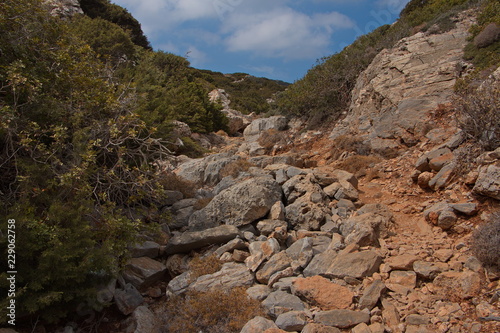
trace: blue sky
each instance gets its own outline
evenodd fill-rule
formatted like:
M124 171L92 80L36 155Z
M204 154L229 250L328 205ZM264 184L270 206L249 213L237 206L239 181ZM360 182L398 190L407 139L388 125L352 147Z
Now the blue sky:
M354 41L356 37L369 32L380 25L393 23L398 17L399 13L409 0L212 0L111 0L112 2L124 7L140 22L144 31L155 50L161 50L187 57L193 67L226 73L243 72L258 76L292 82L303 77L319 58L333 54Z

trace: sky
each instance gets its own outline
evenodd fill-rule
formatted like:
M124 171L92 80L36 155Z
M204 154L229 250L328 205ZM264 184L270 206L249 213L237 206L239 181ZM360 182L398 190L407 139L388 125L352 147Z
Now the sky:
M360 36L369 32L382 25L393 23L398 17L401 10L409 0L110 0L115 4L125 7L140 23L153 48L186 57L193 67L226 73L244 72L255 76L281 80L292 83L301 78L316 64L317 60L340 51Z

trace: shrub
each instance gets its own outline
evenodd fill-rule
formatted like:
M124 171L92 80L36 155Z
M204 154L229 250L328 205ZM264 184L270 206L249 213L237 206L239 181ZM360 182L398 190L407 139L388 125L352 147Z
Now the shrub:
M248 171L250 168L256 166L247 160L242 158L235 161L231 162L227 164L221 169L220 173L221 177L225 177L230 176L234 178L238 177L240 173Z
M278 145L286 145L287 143L287 137L285 132L279 131L275 129L271 129L264 131L260 136L258 140L259 145L266 149L266 150L269 154L275 146Z
M222 263L215 255L211 255L203 257L199 254L195 254L195 255L189 263L189 269L191 273L191 279L194 280L201 276L218 272L222 267Z
M492 220L481 225L473 232L471 243L471 248L475 256L482 262L485 267L490 267L500 269L500 210L492 214Z
M352 173L359 177L362 176L367 175L368 171L374 167L378 163L381 161L381 158L374 156L369 156L353 155L343 160L338 163L338 167L344 170ZM376 177L374 173L370 173L372 178L372 179Z
M500 87L495 79L488 79L478 83L471 82L463 85L463 88L458 88L454 100L454 105L456 109L456 115L459 126L465 132L467 136L486 150L493 150L500 146Z
M197 184L186 180L172 172L165 172L162 176L161 180L161 184L165 190L177 191L182 192L185 198L194 198L197 187Z
M249 298L244 288L236 288L228 292L220 290L213 290L205 292L190 292L184 297L178 296L172 297L164 307L165 315L165 323L168 332L177 333L193 332L228 333L238 333L247 322L256 316L264 316L260 302Z
M333 151L332 155L334 159L338 159L342 153L346 152L355 153L358 155L366 156L370 154L371 150L370 146L364 142L364 141L361 137L352 135L343 135L336 138L332 141Z

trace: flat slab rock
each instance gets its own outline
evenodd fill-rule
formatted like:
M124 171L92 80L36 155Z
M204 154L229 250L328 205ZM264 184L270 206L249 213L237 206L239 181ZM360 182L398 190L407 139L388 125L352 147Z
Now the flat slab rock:
M366 251L350 253L340 253L333 261L331 265L328 269L325 275L329 277L338 278L352 277L353 278L361 278L370 276L377 272L382 261L382 257L374 251Z
M314 322L326 325L344 329L348 328L353 327L361 323L369 323L370 319L370 315L368 311L365 312L342 309L343 310L335 310L319 312L314 316Z
M218 227L212 228L202 231L185 232L179 235L172 237L166 246L166 254L169 255L179 253L186 253L209 245L226 243L236 238L240 233L237 227L229 225L224 225Z
M312 304L319 306L322 310L345 309L351 305L353 300L354 294L349 288L336 284L325 278L320 276L312 276L314 277L303 278L299 278L293 283L292 292L303 299L307 299Z

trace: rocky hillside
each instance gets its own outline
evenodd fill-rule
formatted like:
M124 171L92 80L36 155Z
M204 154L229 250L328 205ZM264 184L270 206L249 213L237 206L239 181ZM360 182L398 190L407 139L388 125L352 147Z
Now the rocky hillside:
M201 159L178 158L172 165L176 176L187 184L197 184L197 191L187 195L180 190L171 192L172 201L166 208L173 218L168 227L168 240L162 244L147 241L134 249L135 257L129 261L116 289L108 289L109 300L113 298L120 311L130 318L114 328L135 332L236 332L229 317L239 321L246 314L241 332L351 332L355 333L416 332L499 332L499 272L489 263L482 263L472 250L478 246L472 235L477 227L498 218L500 187L500 151L486 152L470 163L468 176L460 174L465 150L470 149L466 136L459 128L450 106L454 83L470 67L461 59L469 28L475 18L465 11L457 20L457 28L445 33L420 33L402 40L393 48L381 52L358 79L348 115L340 124L327 131L306 131L303 123L280 116L250 120L241 138L224 137L226 142L220 151ZM235 290L240 290L263 308L259 313L251 301L234 304L222 297L216 309L196 303L196 299L228 293L236 299ZM221 90L211 95L227 103ZM493 85L498 85L497 71L491 78ZM343 151L346 139L351 145Z
M478 149L457 113L454 90L457 81L473 73L474 65L463 60L470 29L477 19L474 13L465 11L453 18L456 27L445 32L431 29L411 35L380 52L356 80L349 107L340 122L324 124L320 129L312 130L304 120L282 116L258 118L234 110L227 92L219 88L210 92L210 99L220 104L229 121L228 131L202 135L195 133L184 123L174 122L178 148L193 139L211 151L200 158L173 156L156 163L159 170L156 174L164 190L145 211L128 205L132 217L160 227L143 230L135 242L127 238L130 254L118 276L99 287L96 303L81 305L79 313L65 323L64 328L35 323L18 332L132 332L136 333L199 332L213 333L238 332L365 333L500 332L500 326L500 227L500 147L490 151ZM477 91L486 91L493 100L492 112L498 115L499 68L489 71ZM133 197L145 197L143 187ZM100 148L93 142L92 150Z

